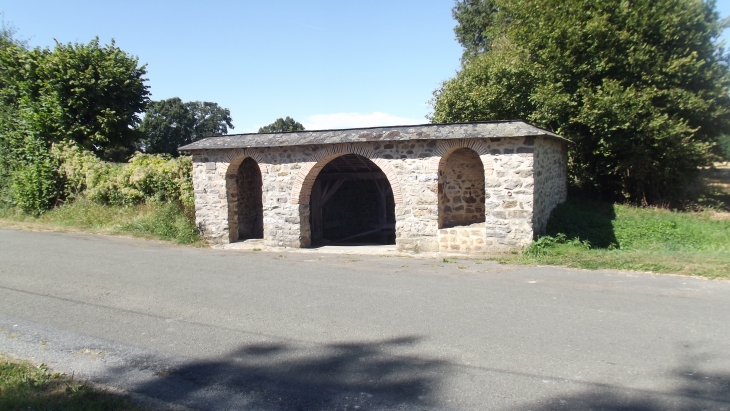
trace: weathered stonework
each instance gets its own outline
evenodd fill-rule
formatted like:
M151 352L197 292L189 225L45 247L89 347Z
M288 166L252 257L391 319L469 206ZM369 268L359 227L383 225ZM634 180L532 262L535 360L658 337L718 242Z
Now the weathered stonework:
M534 157L534 188L533 198L534 207L533 218L533 230L537 233L544 233L550 214L555 206L567 200L568 181L567 168L567 146L561 142L545 139L536 139Z
M396 246L402 250L469 252L487 252L515 250L529 245L535 234L543 231L551 210L567 196L567 140L523 122L501 122L448 125L409 126L350 130L214 137L180 148L193 154L193 175L197 224L210 243L228 243L245 234L239 227L240 221L254 221L253 213L239 209L247 203L239 199L241 189L252 190L242 179L255 173L241 171L241 166L250 167L256 162L261 173L263 232L264 243L271 246L306 247L311 244L310 199L312 187L320 171L333 159L344 154L353 153L371 160L383 173L390 184L394 206ZM447 204L451 209L451 217L444 219ZM336 197L331 207L338 207Z

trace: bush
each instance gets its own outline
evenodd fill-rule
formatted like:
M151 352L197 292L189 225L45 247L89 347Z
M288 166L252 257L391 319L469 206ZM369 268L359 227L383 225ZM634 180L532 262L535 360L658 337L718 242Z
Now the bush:
M166 203L159 203L151 201L141 208L146 208L148 212L124 225L119 228L119 232L142 236L149 236L182 244L194 244L200 241L198 230L194 222L188 216L184 215L176 204Z
M192 170L192 161L190 157L171 158L165 155L155 155L136 153L127 164L113 163L102 161L92 153L81 149L77 146L67 143L54 146L52 153L60 162L59 172L64 181L64 193L70 200L82 195L99 204L130 206L140 204L147 200L161 202L175 202L185 209L193 209L193 195L191 174Z
M13 173L12 178L11 192L14 202L20 209L29 214L35 215L39 215L51 208L55 204L59 197L60 191L58 185L57 166L56 162L49 158L28 164Z
M591 245L589 241L581 241L578 237L570 239L563 233L558 233L555 237L548 235L542 236L531 244L524 252L524 255L536 258L547 255L553 254L556 246L561 244L565 244L582 249L587 250L591 249Z

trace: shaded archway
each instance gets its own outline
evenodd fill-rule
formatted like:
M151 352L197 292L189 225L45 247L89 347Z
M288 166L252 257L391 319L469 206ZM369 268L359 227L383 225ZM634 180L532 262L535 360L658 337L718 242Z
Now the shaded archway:
M443 156L439 162L438 173L438 220L439 228L447 228L485 222L485 174L483 164L477 152L469 148L458 148Z
M231 163L227 175L230 238L230 242L252 239L263 239L263 212L262 189L262 176L258 163L250 156Z
M330 243L349 244L376 243L381 244L395 244L395 202L390 183L386 175L373 161L356 154L343 154L335 157L325 164L314 180L309 197L310 201L310 221L312 246Z

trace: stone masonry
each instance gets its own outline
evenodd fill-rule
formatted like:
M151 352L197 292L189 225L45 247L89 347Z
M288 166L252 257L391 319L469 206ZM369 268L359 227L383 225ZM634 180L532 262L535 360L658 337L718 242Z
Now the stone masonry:
M524 248L544 229L552 209L567 198L567 139L520 121L407 126L285 133L237 135L208 138L180 148L193 154L193 177L197 225L210 243L229 243L249 234L238 222L256 220L238 206L249 203L262 205L263 241L268 246L307 247L311 244L309 197L318 172L333 159L345 154L356 154L370 160L382 170L390 184L395 210L396 244L399 250L468 252L502 252ZM245 187L247 192L258 192L240 183L242 166L249 167L256 163L261 174L246 172L261 181L261 201L238 202L238 186Z

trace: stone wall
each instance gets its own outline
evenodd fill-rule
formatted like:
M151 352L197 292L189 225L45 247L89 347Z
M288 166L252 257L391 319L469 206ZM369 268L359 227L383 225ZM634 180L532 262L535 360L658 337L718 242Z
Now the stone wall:
M558 141L546 139L536 139L534 157L535 179L533 226L534 234L544 234L547 222L553 209L559 204L567 200L568 177L567 172L567 148L565 144Z
M236 175L236 183L229 186L229 208L229 216L234 215L237 227L237 239L252 239L263 238L263 215L262 192L262 181L260 169L255 161L249 157L244 160L238 168ZM232 233L231 240L236 230L233 225L234 221L232 218L230 224Z
M486 223L487 248L491 250L503 251L523 248L531 243L533 235L532 225L533 205L533 190L534 186L533 171L534 138L528 137L518 139L505 138L494 141L490 144L489 153L493 162L493 171L486 178L487 199L485 205L487 210Z
M444 252L473 253L486 251L486 232L485 223L475 223L470 225L449 228L439 230L438 238L439 244L439 251Z
M420 140L300 146L200 150L193 153L194 168L193 173L196 208L196 221L207 239L214 244L230 242L229 203L237 200L228 196L227 187L236 182L228 174L235 174L243 158L250 157L257 162L262 174L264 230L264 243L271 246L304 247L310 245L311 233L309 222L308 190L318 172L328 161L339 154L354 153L369 158L384 171L390 182L395 200L396 244L400 250L438 251L440 234L438 224L439 207L438 194L438 169L442 156L462 147L469 148L478 154L484 168L485 188L484 251L503 251L521 248L529 244L533 236L533 156L537 142L545 139L530 137L488 138L456 140ZM559 175L547 173L545 180ZM555 147L565 144L557 141Z
M439 165L438 175L439 215L439 228L447 228L468 225L485 221L485 177L484 168L478 154L473 150L466 148L459 148L443 157Z

